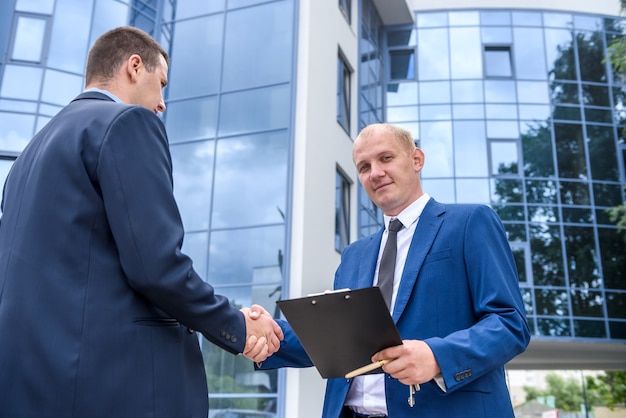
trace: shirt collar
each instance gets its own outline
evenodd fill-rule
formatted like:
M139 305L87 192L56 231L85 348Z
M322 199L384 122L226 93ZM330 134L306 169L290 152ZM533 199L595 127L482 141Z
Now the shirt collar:
M423 210L430 198L429 193L425 193L396 216L392 217L384 215L384 220L385 228L388 229L389 224L390 220L395 218L399 219L405 228L409 228L420 217Z
M93 88L86 89L85 92L91 91L96 92L98 92L106 95L116 102L119 103L123 103L122 100L112 93L106 90L101 89L93 87Z

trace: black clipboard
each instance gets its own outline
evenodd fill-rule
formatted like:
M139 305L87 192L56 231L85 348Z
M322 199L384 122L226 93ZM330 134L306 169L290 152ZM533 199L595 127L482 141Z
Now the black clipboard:
M296 299L282 300L276 302L320 374L324 378L342 378L351 371L371 364L372 355L385 348L402 344L402 340L378 286L353 290L348 289L322 293ZM378 367L367 373L381 373L382 369Z

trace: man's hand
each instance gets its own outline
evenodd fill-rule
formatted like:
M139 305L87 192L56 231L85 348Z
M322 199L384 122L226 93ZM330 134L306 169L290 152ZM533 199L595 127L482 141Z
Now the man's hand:
M254 304L249 308L244 308L240 309L244 315L246 323L246 343L243 354L247 357L256 362L262 361L280 349L280 342L284 338L282 330L272 317L262 306Z
M418 340L404 340L402 345L388 348L377 353L372 357L372 361L375 362L386 359L393 359L383 367L384 371L404 384L409 385L421 384L431 380L441 373L440 368L431 349L425 342Z

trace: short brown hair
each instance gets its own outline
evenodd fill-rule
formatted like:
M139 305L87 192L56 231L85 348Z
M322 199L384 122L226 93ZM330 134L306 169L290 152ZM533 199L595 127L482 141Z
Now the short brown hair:
M165 51L149 34L137 28L129 26L124 26L110 30L99 37L94 44L89 53L87 62L85 79L86 85L96 81L107 81L113 79L122 64L132 55L136 54L140 56L148 72L154 72L160 61L160 56L164 57L165 61L169 64L169 57Z

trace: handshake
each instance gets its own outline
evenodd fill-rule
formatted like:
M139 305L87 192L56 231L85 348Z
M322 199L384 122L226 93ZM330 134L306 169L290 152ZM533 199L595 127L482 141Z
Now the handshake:
M284 337L282 330L269 313L262 307L262 306L254 304L249 308L243 308L239 310L244 314L246 325L246 344L244 348L243 355L255 362L261 362L279 350L280 344Z

